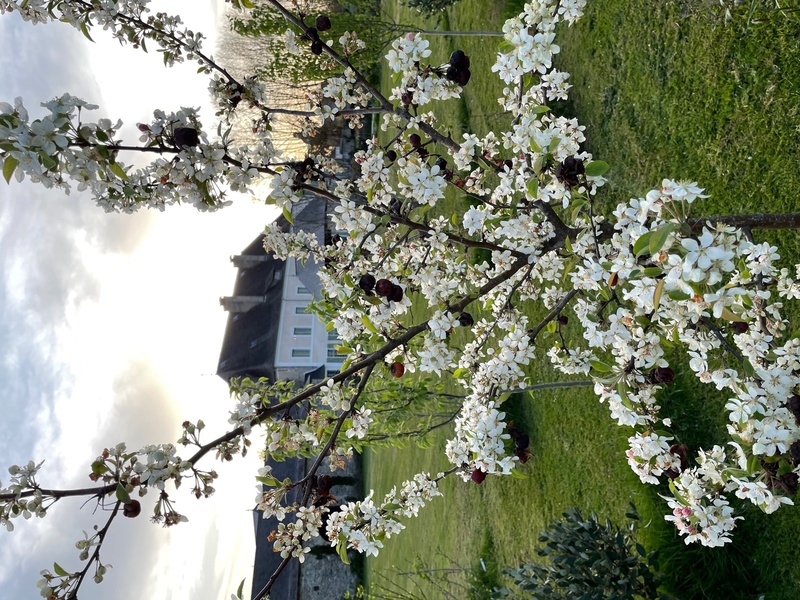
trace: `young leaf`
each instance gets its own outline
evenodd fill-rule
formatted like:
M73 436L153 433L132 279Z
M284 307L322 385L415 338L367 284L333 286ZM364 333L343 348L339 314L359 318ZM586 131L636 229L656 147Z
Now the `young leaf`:
M17 159L10 155L5 158L3 169L3 176L6 182L10 184L10 180L19 163Z
M128 180L128 175L124 170L119 164L115 162L110 165L110 170L116 175L122 179L126 181Z
M601 176L607 172L610 167L606 162L602 161L593 161L588 163L585 167L585 175L588 177L594 177Z
M54 562L54 569L55 573L59 576L68 576L69 574L65 569L58 564L58 563Z
M654 306L654 310L658 309L663 291L666 279L659 279L658 283L654 292L653 302Z
M648 232L639 237L634 244L633 249L634 254L637 258L645 254L649 251L649 241L652 236L652 232Z
M670 234L674 228L674 224L670 223L666 223L653 232L649 242L649 250L651 255L655 255L661 250Z
M125 488L121 483L118 483L115 494L118 500L124 504L130 503L131 499L129 494Z
M536 199L538 194L539 184L539 180L534 177L529 180L527 184L527 189L532 199Z

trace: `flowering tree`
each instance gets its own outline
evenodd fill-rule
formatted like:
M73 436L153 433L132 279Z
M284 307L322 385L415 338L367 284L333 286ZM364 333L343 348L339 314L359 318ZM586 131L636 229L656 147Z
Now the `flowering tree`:
M39 585L43 598L74 598L87 575L100 582L106 573L99 552L116 516L137 517L142 496L155 493L154 521L170 526L186 520L170 502L171 489L188 480L197 498L213 495L217 472L200 464L209 452L224 460L246 452L256 427L265 433L268 453L278 458L299 453L317 457L300 481L278 481L265 466L255 478L265 487L256 500L264 515L280 519L273 546L285 561L256 598L264 598L287 561L304 559L309 539L323 534L345 559L348 547L372 555L432 498L440 494L437 482L451 474L479 484L488 475L509 475L526 457L527 438L504 422L503 393L528 386L524 367L544 352L535 345L538 335L572 312L582 328L582 337L553 344L545 353L562 373L586 375L618 424L630 428L628 463L645 484L669 480L669 516L686 541L715 547L727 543L738 519L728 501L731 493L771 512L792 501L800 470L800 339L787 337L780 302L800 298L798 276L778 266L776 248L752 241L750 227L799 227L800 214L697 218L691 212L705 197L698 184L671 180L605 215L597 208L608 166L581 149L583 129L576 120L551 115L545 103L567 97L569 75L553 68L556 24L578 20L586 0L536 0L506 23L494 70L507 86L499 101L512 120L507 130L455 139L440 130L430 104L458 97L470 79L470 59L458 50L445 65L430 64L428 42L413 33L395 41L387 56L395 86L386 98L349 61L364 46L354 31L326 41L324 21L299 2L267 1L287 19L286 51L322 55L334 73L302 112L273 108L258 79L236 80L202 50L202 35L184 29L178 17L148 13L147 0L0 0L0 12L17 11L32 24L64 20L88 36L99 25L125 44L158 46L167 65L193 59L208 77L222 126L208 128L193 109L155 113L136 146L117 140L120 122L84 120L93 106L68 94L44 104L49 114L32 122L21 99L0 105L0 152L5 180L28 178L47 187L87 189L105 210L128 212L182 202L210 211L226 205L226 190L246 191L257 177L272 177L271 199L291 221L292 207L309 193L330 203L339 237L324 246L312 235L267 225L265 247L279 257L318 261L324 297L315 310L341 338L346 359L339 375L299 390L284 381L234 384L230 431L215 440L201 441L204 424L185 422L179 441L130 451L124 444L104 449L90 465L91 488L54 490L39 483L41 463L10 467L11 480L0 491L0 522L12 531L16 518L43 517L63 497L86 496L111 509L106 523L78 543L85 568L44 570ZM440 474L420 473L385 496L333 507L327 481L315 475L323 460L335 464L361 446L376 426L368 392L380 376L416 371L450 376L466 391L445 451L453 467ZM313 125L344 115L355 127L365 115L378 113L391 141L372 140L355 156L361 171L348 180L326 156L310 156L302 162L281 161L269 137L270 123L283 112L302 113ZM673 379L666 348L679 352L700 380L728 393L730 442L694 453L672 439L669 416L661 413L657 393ZM256 110L259 142L248 147L231 140L225 123L243 105ZM463 215L441 215L435 208L449 185L472 202ZM150 166L133 170L119 158L125 151L156 155ZM466 342L458 345L450 334L457 327L471 330ZM534 323L526 310L542 305L547 316ZM410 318L412 299L427 311L423 319ZM492 257L476 264L470 258L476 248ZM300 502L287 502L289 490L302 489ZM191 456L178 455L178 446L194 446ZM232 0L238 8L253 8L250 0Z

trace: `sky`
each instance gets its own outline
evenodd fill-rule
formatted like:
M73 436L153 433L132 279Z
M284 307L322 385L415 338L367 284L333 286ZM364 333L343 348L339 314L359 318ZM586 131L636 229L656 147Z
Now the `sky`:
M151 443L175 442L183 420L205 420L207 440L227 430L227 414L232 406L225 383L214 375L226 319L218 298L232 292L235 271L228 258L248 245L276 215L262 203L243 197L217 213L200 213L190 206L132 215L107 215L85 196L63 193L12 180L11 186L0 183L0 482L8 484L7 466L45 460L38 479L44 487L87 487L91 463L106 447L124 440L132 450ZM116 519L100 556L113 566L102 584L86 583L80 599L228 600L242 578L251 576L254 547L252 509L256 492L255 472L259 465L256 454L221 465L211 460L206 464L220 473L215 497L198 501L184 488L171 495L178 510L189 517L189 523L165 530L146 519L156 494L146 496L139 519ZM39 104L67 91L101 107L84 118L119 117L127 124L121 135L128 142L136 142L135 123L150 121L153 109L175 110L182 106L206 106L206 123L212 123L206 81L191 64L166 70L157 53L145 54L103 37L101 29L93 30L94 45L77 31L60 23L32 26L9 14L0 16L0 102L22 96L33 118ZM0 598L18 600L39 597L35 585L40 571L56 562L71 572L83 568L74 545L94 523L104 524L103 514L93 514L94 505L66 499L53 506L44 520L16 521L14 533L0 532ZM153 5L181 15L189 27L207 33L206 49L213 48L214 32L224 13L224 0L164 0Z

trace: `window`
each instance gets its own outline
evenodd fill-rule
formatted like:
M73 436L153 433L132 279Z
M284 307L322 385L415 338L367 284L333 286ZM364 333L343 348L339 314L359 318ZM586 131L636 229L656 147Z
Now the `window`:
M328 337L327 335L329 341L339 341L339 338L338 333L335 329L329 332L328 333Z
M310 336L312 332L311 327L294 327L293 330L293 335L298 336Z
M292 354L292 358L310 358L310 349L292 349L291 356Z
M310 295L311 293L307 288L303 286L299 286L297 289L297 294L300 295Z
M344 362L346 356L339 354L336 348L336 344L329 343L327 347L327 362L334 363L339 363Z
M334 377L340 373L340 371L335 369L330 369L326 370L326 378L330 378Z
M303 315L307 314L306 311L306 307L307 306L304 305L300 306L296 306L295 309L295 314L298 315Z

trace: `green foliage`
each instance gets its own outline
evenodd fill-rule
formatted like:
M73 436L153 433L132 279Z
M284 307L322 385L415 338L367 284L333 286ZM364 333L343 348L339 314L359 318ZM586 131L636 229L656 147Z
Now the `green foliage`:
M545 545L535 551L548 561L542 564L530 563L506 571L519 593L503 588L497 591L496 598L560 599L564 598L590 600L649 598L661 598L657 590L660 577L652 569L658 569L657 552L647 554L643 546L634 542L630 535L635 529L634 522L639 520L634 508L628 515L632 522L627 532L607 520L602 524L594 513L587 520L576 507L565 512L562 520L552 523L538 538Z
M430 442L430 433L447 425L453 420L461 406L463 399L462 395L446 393L442 381L432 377L419 378L406 375L399 379L387 378L375 379L369 384L362 397L365 406L373 411L374 421L366 438L360 441L364 444L386 446L406 446L410 441L421 447L427 447ZM352 440L355 446L360 449L359 440Z
M456 4L460 0L406 0L406 4L410 7L429 15L442 11Z
M295 83L323 80L332 74L325 59L310 52L310 42L302 39L297 31L299 45L302 51L301 55L293 55L287 51L282 38L287 29L295 29L270 5L261 3L251 10L231 19L231 27L237 33L244 36L264 38L267 54L258 74L261 79L288 79ZM403 27L396 23L382 19L379 2L372 0L350 0L342 3L331 2L320 5L319 14L326 14L331 20L331 29L320 33L320 38L337 42L344 32L357 32L360 39L366 44L366 48L350 58L352 64L366 75L377 73L378 62L383 55L386 44L400 33ZM312 26L317 14L306 17L306 23Z

